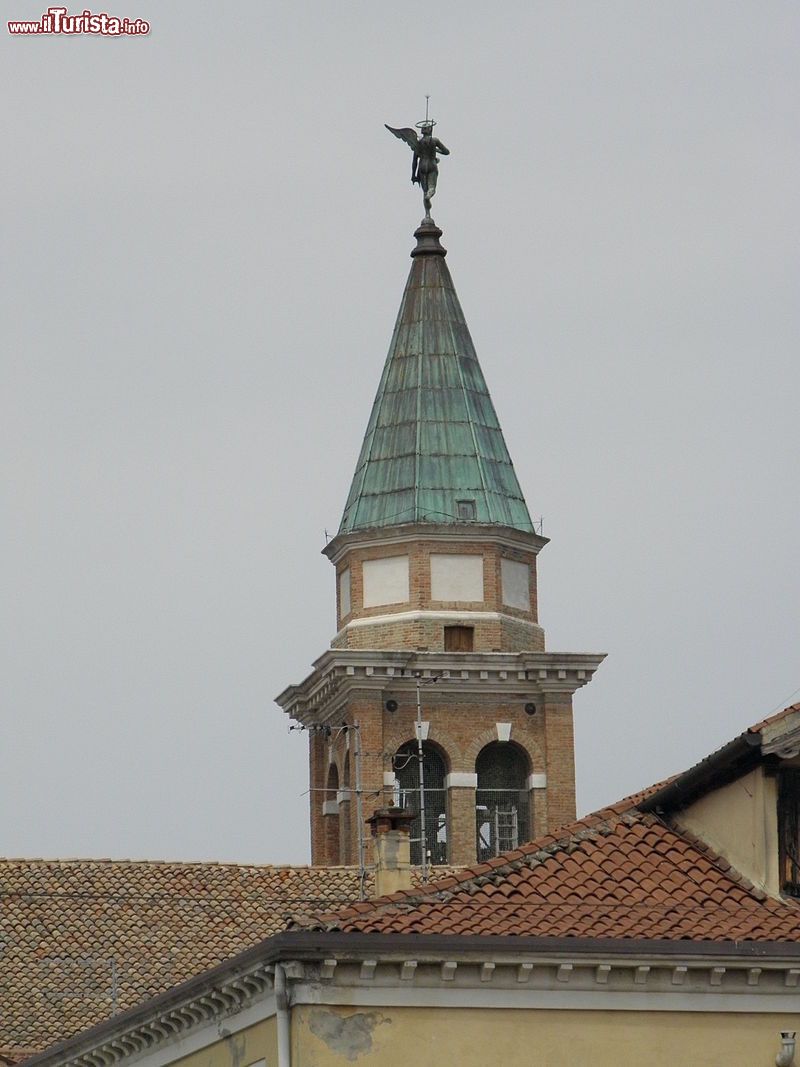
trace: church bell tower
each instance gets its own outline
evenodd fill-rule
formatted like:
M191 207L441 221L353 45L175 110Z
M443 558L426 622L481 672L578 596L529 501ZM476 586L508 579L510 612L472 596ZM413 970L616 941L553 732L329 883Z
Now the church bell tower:
M446 864L471 865L575 819L572 695L589 681L604 655L548 652L537 609L537 555L548 541L534 529L448 268L440 231L428 213L415 233L412 264L339 530L323 551L336 569L336 634L309 676L281 693L276 703L309 731L312 863L319 866L363 863L363 821L377 809L396 805L416 813L411 828L411 863Z

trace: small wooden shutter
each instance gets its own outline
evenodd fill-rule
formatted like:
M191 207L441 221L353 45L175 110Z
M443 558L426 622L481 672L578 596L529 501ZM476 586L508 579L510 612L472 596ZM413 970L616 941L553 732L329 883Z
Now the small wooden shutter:
M444 629L444 651L463 652L469 652L474 650L474 628L465 626L446 626Z

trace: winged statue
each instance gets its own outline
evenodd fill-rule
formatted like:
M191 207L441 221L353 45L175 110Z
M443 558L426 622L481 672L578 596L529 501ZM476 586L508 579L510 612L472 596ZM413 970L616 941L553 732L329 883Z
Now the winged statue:
M436 192L439 160L436 152L449 156L449 149L437 138L433 135L434 120L427 120L417 124L420 134L414 128L394 128L385 123L386 128L398 138L406 142L413 151L411 181L421 186L426 217L430 217L431 201Z

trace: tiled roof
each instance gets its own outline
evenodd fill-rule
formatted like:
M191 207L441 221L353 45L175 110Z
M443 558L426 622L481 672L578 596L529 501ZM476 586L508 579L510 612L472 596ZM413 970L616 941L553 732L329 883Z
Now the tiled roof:
M492 860L435 882L423 892L413 890L374 901L359 903L321 919L319 928L352 932L493 935L553 937L775 941L800 941L800 908L792 901L774 900L748 882L725 861L698 840L623 802Z
M800 703L796 703L785 708L781 711L766 718L748 728L748 733L754 734L762 732L765 727L770 726L779 721L797 712L800 712Z
M218 963L285 927L291 918L359 899L358 869L93 860L0 860L0 1057L13 1062L103 1020L116 1009L126 1009Z

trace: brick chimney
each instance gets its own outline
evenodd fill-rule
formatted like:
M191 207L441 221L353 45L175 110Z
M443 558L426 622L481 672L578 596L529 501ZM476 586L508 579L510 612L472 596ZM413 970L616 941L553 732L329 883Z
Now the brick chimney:
M410 837L410 825L415 817L414 813L400 807L378 808L366 822L370 825L373 841L375 872L375 896L381 896L411 888Z

